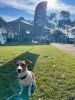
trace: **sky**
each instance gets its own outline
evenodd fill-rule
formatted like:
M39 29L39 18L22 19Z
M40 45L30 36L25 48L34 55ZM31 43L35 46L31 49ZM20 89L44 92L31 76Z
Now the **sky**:
M71 14L71 19L74 20L75 20L75 0L0 0L0 16L2 17L7 21L11 21L16 19L20 17L23 17L27 19L32 19L33 20L34 19L34 15L35 9L38 3L43 1L47 1L48 2L47 7L47 15L50 15L51 12L56 12L58 15L61 10L66 10L70 12Z

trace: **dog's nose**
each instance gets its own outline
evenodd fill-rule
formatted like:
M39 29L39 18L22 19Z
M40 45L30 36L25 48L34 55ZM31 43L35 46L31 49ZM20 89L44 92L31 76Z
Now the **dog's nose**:
M17 71L19 73L21 73L22 69L22 67L20 66L18 66Z
M17 69L17 72L20 73L21 73L21 69Z

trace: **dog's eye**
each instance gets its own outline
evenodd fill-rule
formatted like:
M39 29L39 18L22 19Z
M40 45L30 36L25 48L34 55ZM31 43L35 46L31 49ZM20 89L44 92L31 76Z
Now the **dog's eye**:
M24 64L20 65L23 67L26 65Z

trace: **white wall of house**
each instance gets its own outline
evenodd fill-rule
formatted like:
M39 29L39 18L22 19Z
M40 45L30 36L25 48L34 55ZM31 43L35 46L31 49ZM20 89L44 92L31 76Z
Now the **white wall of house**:
M7 31L3 28L0 28L0 44L5 44L6 42L6 35Z
M14 33L10 32L8 34L8 38L14 38Z

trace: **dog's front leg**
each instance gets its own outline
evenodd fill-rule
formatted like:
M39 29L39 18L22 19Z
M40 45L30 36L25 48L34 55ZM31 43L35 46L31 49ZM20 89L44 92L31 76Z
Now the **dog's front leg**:
M31 86L29 86L28 91L28 96L31 96Z
M21 85L20 84L21 92L20 90L19 94L22 94L23 90L23 86Z
M36 88L36 82L34 78L33 83L33 84Z

